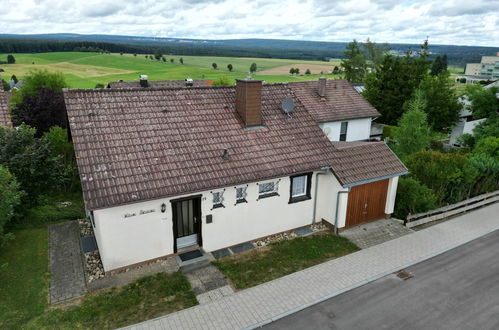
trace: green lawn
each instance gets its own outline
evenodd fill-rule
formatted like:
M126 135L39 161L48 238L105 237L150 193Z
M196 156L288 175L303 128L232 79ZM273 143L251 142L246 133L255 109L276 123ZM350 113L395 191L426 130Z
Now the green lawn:
M78 328L101 329L111 329L137 323L146 320L196 305L197 301L185 276L179 271L171 274L162 273L152 276L145 277L121 288L108 290L94 294L87 294L81 305L65 309L52 309L29 324L29 328L46 328L61 329Z
M268 82L284 82L317 79L318 75L302 76L289 76L286 72L273 75L258 75L260 71L296 64L325 65L332 69L336 62L329 62L294 60L255 58L240 58L226 57L165 55L167 62L145 59L144 55L133 56L132 54L108 54L77 52L55 52L53 53L23 54L14 54L17 64L5 64L0 67L6 71L0 73L0 77L8 81L14 73L19 79L33 69L44 69L62 72L67 82L71 88L94 88L97 83L107 85L109 81L126 80L136 80L140 74L148 74L150 81L159 80L184 79L188 78L213 80L223 77L233 79L246 77L251 63L256 63L258 70L255 78L264 80ZM230 63L234 66L233 72L229 72L226 66ZM217 70L213 69L211 65L215 61L218 66ZM7 54L2 54L0 59L5 61ZM185 60L183 65L179 63L180 56ZM169 62L170 58L175 59L173 64Z
M14 240L9 242L0 252L0 329L19 329L29 320L43 313L47 305L48 281L48 261L47 252L48 246L47 239L47 227L40 227L21 230L14 232L15 236Z
M223 258L213 262L234 285L238 289L245 289L286 275L300 270L359 250L357 246L346 238L334 235L326 234L317 234L310 236L297 238L290 240L273 243L267 247L257 249L244 253Z

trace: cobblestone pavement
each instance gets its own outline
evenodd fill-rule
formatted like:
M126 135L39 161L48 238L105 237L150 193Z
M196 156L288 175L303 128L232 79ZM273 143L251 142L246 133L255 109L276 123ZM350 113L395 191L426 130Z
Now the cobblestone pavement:
M394 272L425 260L499 229L499 202L445 222L389 241L306 269L254 287L246 289L210 302L131 326L130 329L232 329L255 328L355 288Z
M77 220L66 222L48 225L49 239L49 265L51 274L50 279L50 303L58 303L83 296L86 292L85 279L83 264L83 258L80 247L80 234Z
M380 244L393 239L415 232L412 229L405 227L401 221L390 219L382 219L376 221L363 224L347 229L340 233L340 235L346 237L358 246L363 249Z

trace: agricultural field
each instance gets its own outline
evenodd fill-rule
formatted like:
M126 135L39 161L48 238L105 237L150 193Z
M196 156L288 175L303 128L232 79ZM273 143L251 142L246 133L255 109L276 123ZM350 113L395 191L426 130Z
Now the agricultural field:
M44 69L62 72L70 88L92 88L99 84L107 85L109 81L126 80L136 80L140 74L148 74L150 81L159 80L183 79L187 78L213 80L225 77L231 79L242 78L248 75L249 68L252 63L257 63L257 72L252 76L256 79L261 79L267 82L281 82L307 80L314 80L319 77L321 71L332 78L331 72L335 65L339 65L340 60L334 60L330 62L290 60L280 59L250 58L239 58L227 57L164 55L166 61L146 59L144 54L134 54L106 54L82 52L55 52L53 53L23 54L13 54L16 59L16 64L4 64L0 65L4 72L0 72L0 77L8 81L13 74L21 79L25 74L34 69ZM311 71L311 75L290 75L288 70L292 67L298 67L303 74L308 67ZM6 61L7 54L0 54L0 61ZM228 63L233 65L232 73L227 68ZM213 69L212 63L217 63L217 69ZM184 64L179 63L182 56ZM169 61L173 58L173 63Z

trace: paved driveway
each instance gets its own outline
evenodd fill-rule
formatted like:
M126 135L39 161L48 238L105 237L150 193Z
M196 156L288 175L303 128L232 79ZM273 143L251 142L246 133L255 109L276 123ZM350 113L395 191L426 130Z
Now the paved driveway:
M415 265L406 269L415 277L403 281L395 275L390 275L306 309L268 325L267 329L499 329L499 252L499 230L486 236L421 263Z

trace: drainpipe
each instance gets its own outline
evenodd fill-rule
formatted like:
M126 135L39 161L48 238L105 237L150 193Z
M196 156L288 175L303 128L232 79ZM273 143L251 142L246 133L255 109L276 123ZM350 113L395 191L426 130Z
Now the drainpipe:
M314 204L313 211L312 224L315 224L316 212L317 201L318 191L318 176L320 175L324 175L328 174L331 169L331 166L324 166L326 167L321 167L321 170L324 172L318 172L317 171L315 180L314 199Z
M337 234L338 234L338 208L339 204L340 194L347 193L351 192L349 187L348 190L344 191L338 191L337 195L336 204L335 214L334 221L334 233Z

